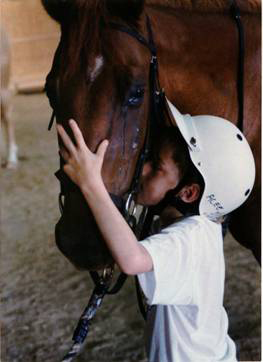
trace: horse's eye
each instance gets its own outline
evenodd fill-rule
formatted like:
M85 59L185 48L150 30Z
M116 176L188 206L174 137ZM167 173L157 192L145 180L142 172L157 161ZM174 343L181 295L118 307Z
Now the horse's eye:
M140 87L137 87L137 88L131 91L129 95L129 97L127 103L128 106L140 106L142 103L144 96L144 88Z

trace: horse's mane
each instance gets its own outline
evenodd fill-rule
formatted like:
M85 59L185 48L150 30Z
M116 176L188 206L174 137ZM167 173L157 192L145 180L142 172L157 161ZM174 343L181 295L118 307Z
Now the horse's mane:
M198 12L223 12L229 10L230 6L232 2L231 0L146 0L146 4L151 5L156 5L163 6L175 9L179 9ZM261 0L237 0L236 2L242 13L248 13L261 12Z
M62 33L67 39L67 41L63 43L68 45L67 53L71 60L69 63L67 58L65 61L65 72L69 74L80 66L82 61L86 63L91 56L98 51L101 45L100 32L100 23L105 14L104 7L104 1L96 0L91 1L79 0L75 0L73 8L68 12L67 11L68 17L64 17L62 24Z

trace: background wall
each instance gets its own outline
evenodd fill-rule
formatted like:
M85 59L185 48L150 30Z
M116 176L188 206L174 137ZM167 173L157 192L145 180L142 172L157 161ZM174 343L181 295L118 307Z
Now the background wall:
M1 24L5 29L9 36L11 44L11 54L12 60L11 64L12 80L12 84L18 91L39 89L43 88L46 76L51 66L54 53L58 43L60 34L59 25L49 17L42 7L40 0L1 0L0 4L1 10Z

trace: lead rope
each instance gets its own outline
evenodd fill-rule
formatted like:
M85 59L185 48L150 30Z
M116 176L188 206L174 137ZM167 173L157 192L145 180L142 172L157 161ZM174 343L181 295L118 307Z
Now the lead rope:
M70 362L74 360L80 353L82 351L87 334L88 334L91 321L94 317L98 309L101 305L104 297L108 290L112 279L112 275L113 269L110 269L109 273L100 277L99 283L95 286L87 306L84 310L80 318L72 338L74 342L70 350L65 356L61 362Z

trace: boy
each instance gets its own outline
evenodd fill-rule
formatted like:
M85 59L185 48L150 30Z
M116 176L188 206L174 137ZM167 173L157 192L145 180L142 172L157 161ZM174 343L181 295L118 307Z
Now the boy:
M137 202L146 205L156 205L169 193L174 195L181 212L196 215L186 217L170 225L158 234L151 236L139 243L131 230L113 203L102 181L101 170L108 143L106 140L100 144L96 153L90 152L76 123L72 119L70 123L76 142L76 147L60 125L57 128L66 148L61 149L61 154L65 161L64 171L79 186L93 213L107 245L120 269L125 273L131 275L138 275L139 282L149 304L153 306L150 311L147 322L147 353L150 362L187 362L236 361L236 351L234 343L227 334L228 320L223 304L224 282L224 263L222 234L220 220L224 215L236 208L247 199L253 186L255 174L255 166L251 151L244 137L234 125L218 117L182 115L168 100L168 104L177 128L174 132L174 140L162 138L156 158L144 165L140 191Z

